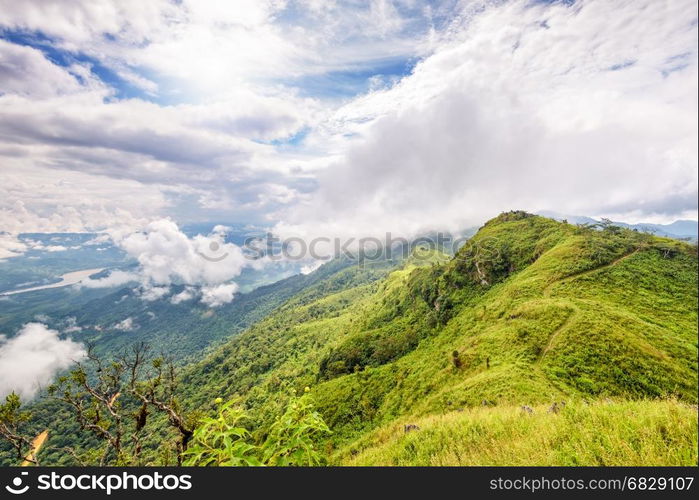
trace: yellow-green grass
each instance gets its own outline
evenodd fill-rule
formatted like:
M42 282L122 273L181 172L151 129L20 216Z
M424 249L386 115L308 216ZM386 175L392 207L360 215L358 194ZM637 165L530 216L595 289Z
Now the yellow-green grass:
M518 406L473 408L414 419L403 419L380 428L336 453L334 461L338 465L382 466L665 466L697 466L697 406L672 400L618 401L605 400L588 403L581 401L567 403L558 413L549 411L551 405L534 406L531 414ZM407 424L418 425L418 430L404 431Z

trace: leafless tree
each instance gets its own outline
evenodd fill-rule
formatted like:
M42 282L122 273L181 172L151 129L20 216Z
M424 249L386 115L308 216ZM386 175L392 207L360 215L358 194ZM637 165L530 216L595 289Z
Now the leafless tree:
M81 428L89 431L104 442L104 450L97 461L101 466L109 463L135 465L143 464L143 445L153 433L147 431L150 412L161 412L166 416L169 424L177 431L179 438L176 443L178 462L193 433L195 422L184 415L176 398L177 384L177 372L172 360L163 356L153 356L147 343L138 342L111 361L107 361L95 353L94 346L88 345L87 360L80 364L67 375L59 378L58 383L49 388L49 394L71 407ZM75 456L75 450L69 450Z

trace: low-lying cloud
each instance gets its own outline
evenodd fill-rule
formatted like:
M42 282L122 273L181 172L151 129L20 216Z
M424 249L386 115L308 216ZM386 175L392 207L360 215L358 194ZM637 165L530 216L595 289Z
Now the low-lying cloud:
M245 267L258 267L264 264L262 260L253 261L245 256L240 246L224 241L228 227L216 226L208 236L200 234L190 238L180 230L176 223L168 219L159 219L148 224L144 230L124 235L113 235L113 242L139 263L135 271L112 271L107 277L84 281L80 286L93 287L103 287L116 286L135 281L139 283L139 294L143 300L158 300L169 296L170 303L176 304L196 298L209 307L217 307L230 302L234 299L238 286L230 281L239 275ZM171 293L171 285L187 285L178 293Z
M57 331L50 329L42 323L28 323L21 328L15 337L9 338L0 335L0 399L13 391L19 394L23 399L31 399L36 395L40 388L49 384L58 372L66 369L86 356L85 346L68 338L62 339Z
M115 287L139 280L139 275L135 273L119 270L112 270L109 275L102 278L93 279L89 278L83 280L74 286L80 287L93 288L104 288Z
M115 324L112 328L117 330L124 331L132 331L139 328L139 325L135 324L132 317L127 317L127 318Z

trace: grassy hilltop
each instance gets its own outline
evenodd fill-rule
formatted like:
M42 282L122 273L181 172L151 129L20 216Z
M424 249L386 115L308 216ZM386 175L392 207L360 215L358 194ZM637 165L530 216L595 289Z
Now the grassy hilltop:
M456 464L605 464L696 464L697 435L697 254L694 246L611 226L600 229L580 227L520 212L509 212L489 221L452 260L413 257L383 280L366 282L357 267L345 269L287 302L283 307L185 372L189 404L206 408L213 396L239 396L252 415L251 427L262 433L281 410L289 385L299 391L308 385L317 407L333 432L324 445L330 463L401 465ZM406 433L403 428L410 423L420 428Z

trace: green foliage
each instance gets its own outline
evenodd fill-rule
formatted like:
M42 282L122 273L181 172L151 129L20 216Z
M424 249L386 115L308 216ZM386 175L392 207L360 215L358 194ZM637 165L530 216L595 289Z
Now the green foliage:
M694 247L621 228L580 228L529 214L513 213L489 221L448 263L417 266L412 261L375 284L334 289L308 300L293 299L278 311L193 368L186 376L224 394L238 394L249 409L256 428L268 427L281 410L278 403L281 380L288 380L297 387L313 382L317 408L334 433L326 439L328 447L342 447L368 432L411 414L420 416L479 406L536 405L565 397L620 398L674 397L692 403L696 402L697 259ZM265 368L250 376L262 359ZM207 383L204 372L217 382Z
M316 448L316 440L324 434L331 432L320 414L315 411L309 395L307 394L299 398L292 397L285 412L275 420L271 427L268 435L261 447L263 459L263 463L275 466L303 466L320 465L324 460Z
M6 396L5 403L0 404L0 437L13 449L14 455L14 459L23 458L25 453L29 451L31 447L30 437L27 433L27 424L32 416L30 412L21 410L21 401L19 396L14 391Z
M14 392L13 392L6 396L5 403L0 404L0 422L5 425L14 427L28 421L31 417L31 412L20 411L21 405L20 397Z
M179 385L181 407L211 410L211 394L238 401L245 418L233 409L208 421L189 450L206 450L195 462L213 465L227 460L266 464L317 463L294 436L310 436L319 461L331 456L343 463L429 465L431 453L444 458L441 463L516 464L535 451L540 464L684 464L696 459L696 415L690 406L697 403L697 247L606 224L595 227L578 227L522 212L509 212L489 221L450 261L410 259L397 265L321 267L324 274L277 307L272 313L184 369ZM298 415L309 415L309 409L291 411L286 404L289 385L298 391L313 384L314 410L333 432L303 432ZM452 420L421 448L419 441L427 432L400 434L398 424L417 422L423 430L445 414ZM390 432L402 436L390 453L372 435ZM561 400L592 402L570 406L560 414L546 414L547 405ZM62 420L50 439L79 440ZM512 442L511 453L490 454L489 439L505 448ZM521 405L535 407L534 419L521 418ZM48 418L52 408L37 405L36 410ZM362 450L355 460L348 458L359 442ZM573 433L572 450L561 441ZM676 450L661 450L666 438ZM158 452L158 436L149 446ZM602 405L610 397L617 406Z
M243 425L247 417L246 411L239 407L237 401L233 400L223 403L219 397L216 402L218 408L216 417L204 418L194 433L190 447L184 453L186 458L185 465L210 466L301 466L320 465L323 460L316 448L315 442L319 436L330 431L320 415L314 409L308 394L299 398L292 396L285 412L274 421L265 440L260 444L254 444L250 433Z
M244 410L236 406L237 401L233 400L224 403L217 401L219 405L217 416L202 418L199 428L195 429L189 448L183 454L185 458L184 465L213 466L248 466L261 465L258 447L250 443L250 432L242 425L242 421L247 417Z

